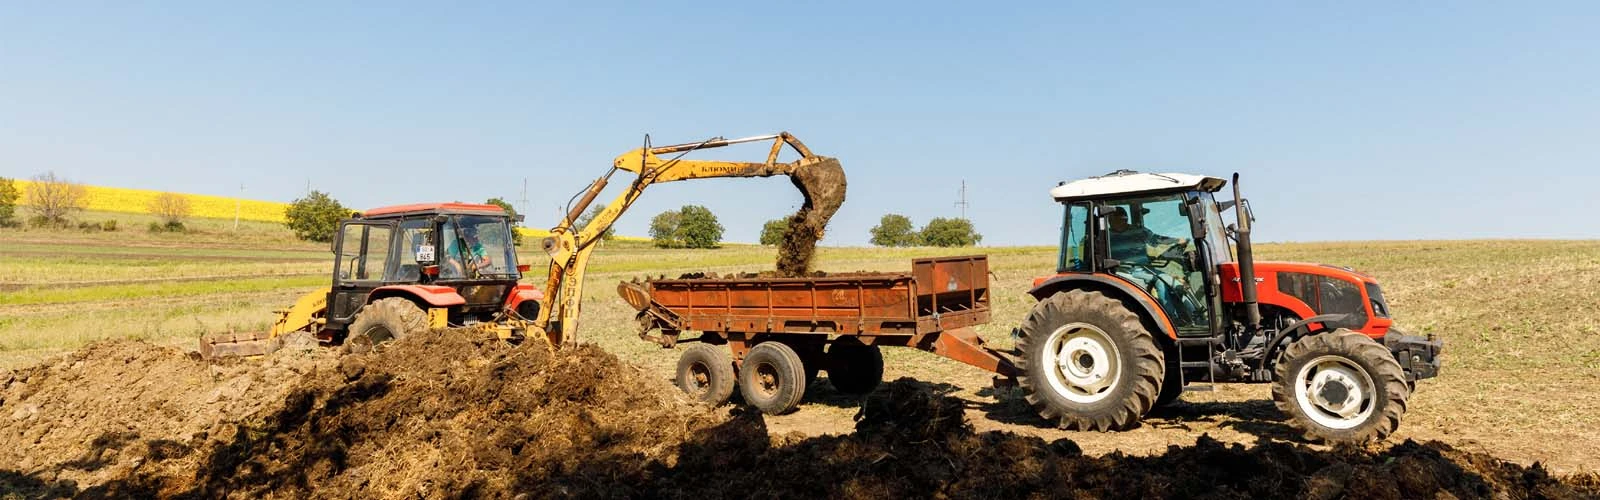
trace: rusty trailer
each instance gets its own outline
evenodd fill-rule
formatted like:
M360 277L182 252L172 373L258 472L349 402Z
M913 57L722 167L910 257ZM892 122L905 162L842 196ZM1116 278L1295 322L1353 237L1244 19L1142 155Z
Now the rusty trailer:
M819 372L827 372L831 384L842 393L868 393L881 381L883 366L880 346L914 347L992 372L1008 379L1015 376L1015 368L1006 356L987 347L972 328L990 321L990 291L986 255L914 259L911 273L853 273L801 278L668 279L621 283L618 291L638 313L642 338L668 348L687 342L699 342L686 348L677 368L677 385L696 398L715 405L728 401L736 384L746 402L770 414L792 411Z

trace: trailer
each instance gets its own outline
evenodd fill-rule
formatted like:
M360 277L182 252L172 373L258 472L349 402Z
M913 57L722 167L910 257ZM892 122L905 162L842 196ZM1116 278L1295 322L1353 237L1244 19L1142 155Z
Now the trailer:
M987 255L914 259L911 273L848 273L799 278L736 277L732 278L702 277L623 282L618 292L638 313L641 338L668 348L687 343L677 367L676 384L697 400L716 405L727 402L737 385L745 402L771 415L792 412L820 371L826 371L831 384L841 392L865 394L880 384L883 372L882 346L914 347L992 372L1009 381L1017 372L1007 355L989 348L972 328L990 321L990 294Z

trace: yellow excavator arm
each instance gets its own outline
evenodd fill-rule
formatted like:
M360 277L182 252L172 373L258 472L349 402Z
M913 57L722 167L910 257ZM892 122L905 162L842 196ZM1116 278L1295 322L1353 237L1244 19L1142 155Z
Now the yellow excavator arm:
M631 206L648 187L658 183L711 178L790 176L806 198L807 210L815 203L829 204L823 219L831 215L843 199L843 171L836 159L815 155L792 134L782 133L736 139L716 138L700 142L657 147L645 146L618 156L610 170L590 184L541 244L551 260L543 304L531 330L542 331L553 348L574 341L581 307L584 273L596 242ZM765 163L683 159L684 155L694 151L769 140L774 141ZM618 170L636 173L636 179L582 228L574 228L575 222L589 207ZM776 160L785 144L801 156L798 160L781 163ZM676 155L664 160L660 155Z

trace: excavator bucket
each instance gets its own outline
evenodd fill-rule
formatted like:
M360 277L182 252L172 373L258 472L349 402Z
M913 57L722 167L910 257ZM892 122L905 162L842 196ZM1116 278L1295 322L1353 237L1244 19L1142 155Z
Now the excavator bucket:
M817 241L822 238L828 222L845 200L846 180L842 165L835 157L813 156L799 160L796 168L790 175L792 181L804 196L804 204L789 220L789 224L781 243L777 268L779 274L788 277L800 277L809 272Z

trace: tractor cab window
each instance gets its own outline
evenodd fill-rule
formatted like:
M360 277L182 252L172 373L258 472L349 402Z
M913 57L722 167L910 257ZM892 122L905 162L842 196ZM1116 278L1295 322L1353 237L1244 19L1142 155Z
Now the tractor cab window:
M430 265L437 259L432 223L427 219L409 219L400 223L398 230L399 234L394 251L397 257L388 271L385 281L414 283L421 279L421 266Z
M1210 309L1205 292L1205 271L1193 256L1196 247L1193 241L1190 212L1182 194L1108 202L1101 211L1106 214L1109 257L1119 263L1113 272L1143 289L1158 301L1179 329L1210 330Z
M516 278L518 274L510 229L503 218L483 216L453 216L441 229L441 245L444 249L440 261L440 279Z
M338 249L339 257L336 272L340 281L349 282L378 281L383 278L390 249L391 226L368 223L353 223L342 225Z
M1074 203L1066 206L1066 211L1063 222L1061 247L1058 265L1058 272L1083 272L1090 271L1089 260L1086 256L1086 230L1090 227L1088 219L1088 205L1083 203Z

